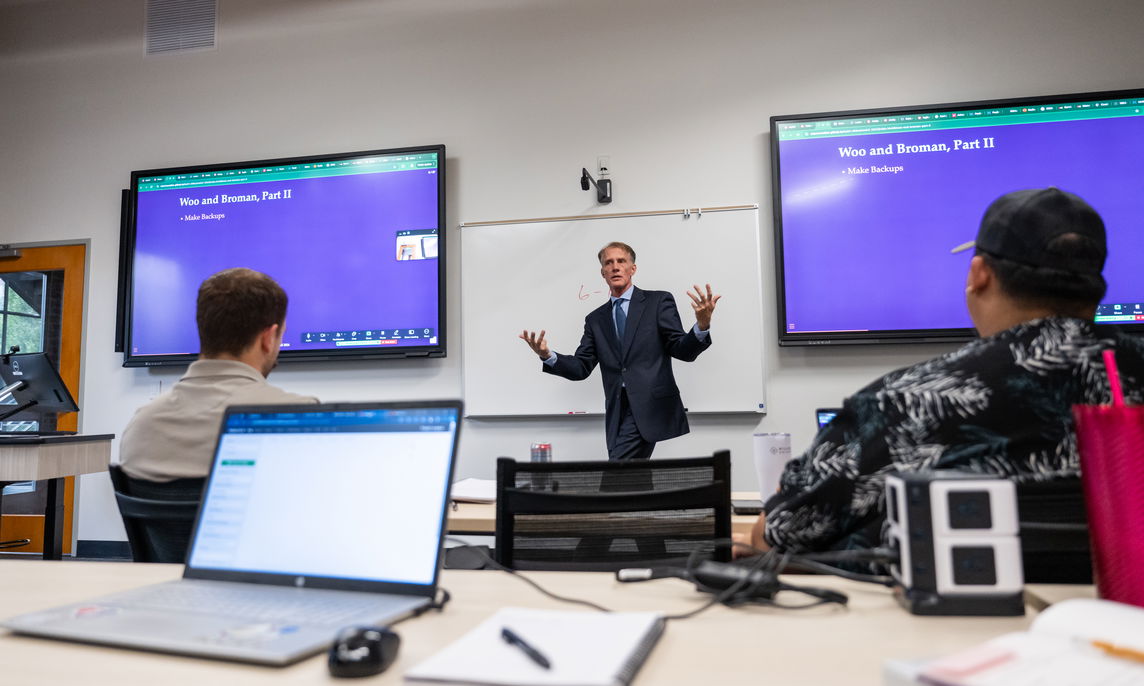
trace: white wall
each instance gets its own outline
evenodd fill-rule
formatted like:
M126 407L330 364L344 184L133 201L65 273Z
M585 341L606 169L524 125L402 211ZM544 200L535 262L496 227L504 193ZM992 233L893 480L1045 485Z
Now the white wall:
M448 147L448 223L595 212L601 209L577 185L578 169L610 154L616 199L609 212L757 202L770 217L768 116L780 114L1139 87L1144 59L1138 44L1144 8L1137 0L867 0L745 0L710 2L621 0L221 0L217 51L144 58L142 0L0 0L0 244L91 238L81 422L84 432L120 432L134 410L177 378L178 370L124 370L113 348L119 192L135 169L445 142ZM780 350L767 334L769 430L791 430L796 449L810 441L812 407L837 404L842 396L889 369L946 351L942 346ZM459 273L465 258L454 250L449 263L449 355L445 360L289 365L274 372L273 383L330 400L459 396ZM491 477L495 455L524 455L531 440L551 440L558 458L604 456L601 419L468 421L462 439L459 475ZM660 446L657 456L679 456L732 448L736 488L754 488L749 445L757 416L696 416L691 435ZM105 475L82 478L79 539L123 539ZM764 221L764 289L774 282L768 223ZM767 332L776 330L773 296L764 298ZM521 326L545 325L541 312Z

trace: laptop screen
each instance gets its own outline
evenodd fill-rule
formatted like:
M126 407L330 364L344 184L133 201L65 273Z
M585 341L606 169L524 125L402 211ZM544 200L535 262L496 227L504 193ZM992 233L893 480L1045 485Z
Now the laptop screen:
M821 429L831 422L837 414L841 411L840 408L819 408L815 410L816 416L817 428Z
M230 408L225 415L211 473L188 556L187 576L227 578L196 573L205 570L293 576L297 585L329 586L336 579L419 585L435 584L460 419L460 402L419 404L357 404Z

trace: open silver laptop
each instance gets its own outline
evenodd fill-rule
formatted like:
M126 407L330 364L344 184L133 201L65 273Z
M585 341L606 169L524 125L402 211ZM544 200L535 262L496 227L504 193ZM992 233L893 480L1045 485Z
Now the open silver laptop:
M460 401L230 407L224 415L211 472L205 488L182 579L7 619L3 625L16 632L48 637L271 664L286 664L324 649L343 625L386 623L430 605L436 593L461 414Z

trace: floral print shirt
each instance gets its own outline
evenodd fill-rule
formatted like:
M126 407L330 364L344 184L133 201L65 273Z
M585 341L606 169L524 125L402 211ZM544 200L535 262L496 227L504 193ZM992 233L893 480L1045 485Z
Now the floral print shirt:
M934 359L887 374L845 400L840 414L819 432L806 453L786 465L779 491L766 502L766 543L791 552L872 547L879 543L884 511L884 481L887 473L928 469L955 469L1010 477L1020 481L1078 475L1078 459L1071 408L1075 404L1106 404L1112 401L1101 351L1114 348L1127 403L1144 403L1144 340L1127 336L1085 320L1063 317L1051 317L1027 322Z

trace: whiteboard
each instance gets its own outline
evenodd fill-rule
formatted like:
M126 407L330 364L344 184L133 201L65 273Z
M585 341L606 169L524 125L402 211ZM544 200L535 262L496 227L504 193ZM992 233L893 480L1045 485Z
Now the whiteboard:
M599 367L585 381L573 382L541 371L540 360L518 336L524 330L545 330L551 350L572 355L582 338L585 315L609 300L608 289L601 275L596 253L609 241L627 242L636 252L635 286L647 290L667 290L674 295L684 330L696 322L687 292L693 284L711 283L714 292L723 296L716 306L711 325L712 345L693 362L671 361L685 407L692 413L765 412L759 230L757 206L744 209L605 218L589 217L507 224L461 225L461 240L463 389L467 416L511 416L604 414L604 397Z

